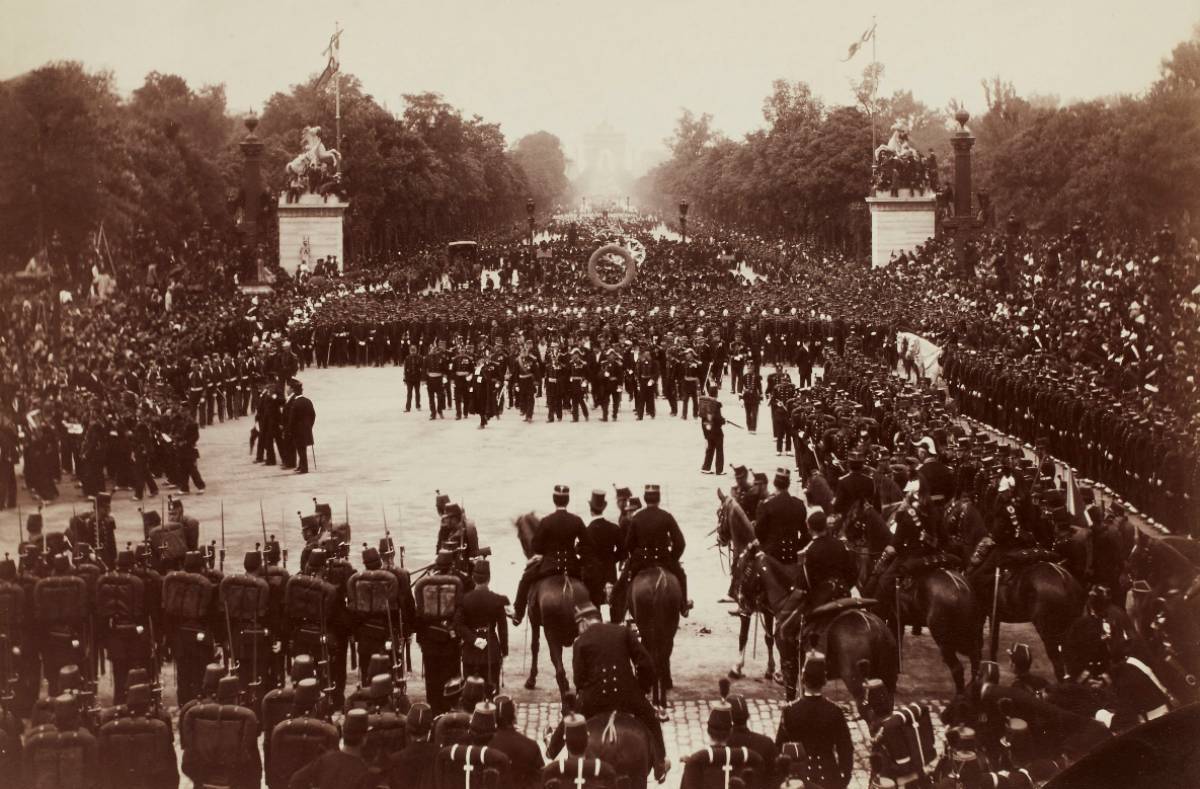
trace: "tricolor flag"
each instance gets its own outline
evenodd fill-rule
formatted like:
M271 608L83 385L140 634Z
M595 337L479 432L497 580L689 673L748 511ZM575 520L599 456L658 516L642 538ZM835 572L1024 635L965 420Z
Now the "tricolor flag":
M317 81L315 87L319 89L335 74L339 71L340 67L339 55L341 30L337 30L331 37L329 44L324 52L328 59L327 64Z
M864 32L860 38L849 46L847 58L842 62L847 62L855 56L861 47L874 38L876 27L874 22L871 27Z

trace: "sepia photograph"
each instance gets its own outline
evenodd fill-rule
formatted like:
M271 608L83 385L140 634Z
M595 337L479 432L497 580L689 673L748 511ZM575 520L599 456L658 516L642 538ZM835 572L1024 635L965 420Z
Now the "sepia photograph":
M1200 5L1183 0L1142 4L968 0L508 1L7 2L0 44L0 789L1200 789Z

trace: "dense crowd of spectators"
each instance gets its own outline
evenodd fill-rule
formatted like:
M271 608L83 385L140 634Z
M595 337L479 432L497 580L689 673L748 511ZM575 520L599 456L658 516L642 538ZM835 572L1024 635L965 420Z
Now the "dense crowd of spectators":
M52 433L95 420L179 416L191 366L208 357L278 354L285 339L311 350L311 334L340 324L403 325L403 346L464 333L522 331L528 338L608 332L609 340L715 328L740 332L751 345L794 333L797 321L831 333L883 326L918 334L942 347L958 395L965 370L986 365L988 380L1004 394L980 404L978 414L1033 441L1047 426L999 403L1026 384L1092 399L1155 435L1184 468L1184 494L1192 483L1198 421L1196 378L1200 349L1197 309L1200 260L1194 239L1179 243L1166 231L1144 237L1077 226L1064 236L1017 233L1013 227L979 236L962 266L949 239L934 239L879 270L810 241L763 238L693 222L688 240L648 219L556 219L540 232L532 253L523 232L512 228L484 239L462 256L431 245L407 251L392 261L278 282L273 294L254 299L235 290L235 257L213 240L194 244L188 256L122 275L104 299L63 282L26 291L13 287L0 320L3 406L8 462L35 443L40 429ZM587 259L600 243L635 238L646 251L635 282L623 290L600 290L588 279ZM1120 479L1149 496L1161 477L1151 481Z

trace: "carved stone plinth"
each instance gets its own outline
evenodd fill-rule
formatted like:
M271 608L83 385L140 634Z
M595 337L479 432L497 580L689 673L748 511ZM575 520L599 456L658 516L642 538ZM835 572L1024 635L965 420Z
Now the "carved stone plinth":
M314 269L318 260L336 256L340 271L345 261L343 233L344 215L350 205L331 195L327 200L318 195L310 193L300 196L297 202L287 202L286 196L280 196L277 210L279 225L279 265L293 277L300 264L302 255L307 254L310 272Z
M936 197L933 193L900 189L898 197L893 197L887 192L877 192L875 196L865 198L871 213L872 241L872 267L882 267L888 264L893 255L912 250L935 235Z

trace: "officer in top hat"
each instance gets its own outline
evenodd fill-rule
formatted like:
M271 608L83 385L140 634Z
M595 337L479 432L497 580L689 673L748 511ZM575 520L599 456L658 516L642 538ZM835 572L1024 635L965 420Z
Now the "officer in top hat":
M607 506L606 493L602 490L597 489L592 491L589 503L589 510L592 518L587 527L587 532L593 547L593 560L583 567L583 579L588 588L592 603L598 607L606 600L608 589L617 582L617 566L625 560L626 529L604 517L603 513ZM629 501L627 495L623 501L619 499L620 506Z

